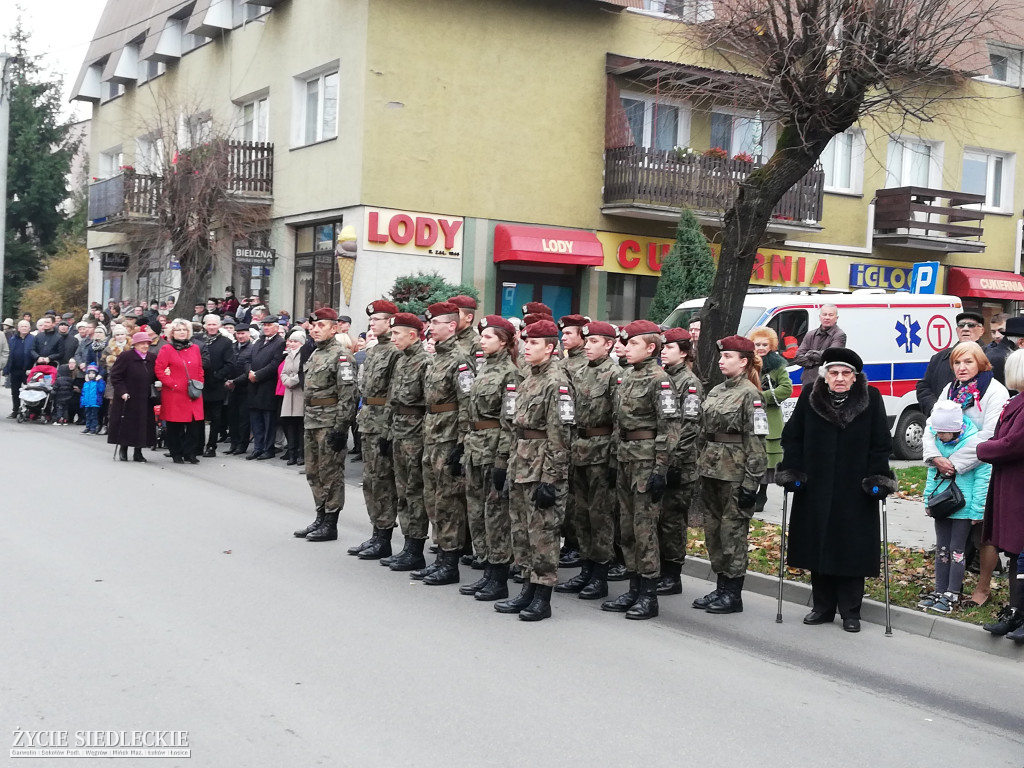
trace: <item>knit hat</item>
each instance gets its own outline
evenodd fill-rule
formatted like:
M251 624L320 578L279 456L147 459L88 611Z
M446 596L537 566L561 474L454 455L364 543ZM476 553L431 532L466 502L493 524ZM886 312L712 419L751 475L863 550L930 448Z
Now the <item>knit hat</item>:
M936 432L946 432L959 433L963 427L963 410L957 403L947 400L940 400L933 408L930 419L932 429Z
M828 349L823 353L821 363L821 368L825 370L835 365L844 366L849 368L859 375L863 369L863 362L861 357L852 349L840 347L833 347Z
M151 342L149 335L143 331L139 331L132 336L131 343L133 345L141 343L147 343L147 344Z
M98 372L98 367L95 363L87 365L86 371L88 372L89 371Z

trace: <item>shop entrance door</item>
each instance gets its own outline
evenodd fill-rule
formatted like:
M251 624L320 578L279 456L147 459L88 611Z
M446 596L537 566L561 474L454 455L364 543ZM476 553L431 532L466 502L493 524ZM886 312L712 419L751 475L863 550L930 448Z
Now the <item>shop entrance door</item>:
M502 266L498 269L498 291L497 304L502 317L522 317L522 306L529 302L538 301L550 307L555 319L578 311L579 303L579 268L565 268L546 266Z

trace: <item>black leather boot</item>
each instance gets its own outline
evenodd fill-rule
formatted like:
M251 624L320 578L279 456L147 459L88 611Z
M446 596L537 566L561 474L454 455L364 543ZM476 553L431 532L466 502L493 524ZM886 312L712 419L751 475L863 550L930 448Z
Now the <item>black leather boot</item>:
M519 614L519 619L526 621L540 621L552 616L550 601L553 587L549 586L537 585L534 593L534 597L528 606L522 609Z
M425 565L425 560L423 554L425 539L413 539L406 536L405 545L403 551L391 559L388 566L391 570L399 572L410 571L421 568Z
M1007 605L1001 609L996 618L996 622L982 625L984 630L998 636L1004 636L1014 632L1024 626L1024 611Z
M726 578L722 574L718 574L717 579L717 584L716 589L702 597L695 599L692 603L693 608L702 610L706 609L708 605L716 599L724 587Z
M765 484L759 485L759 487L755 499L755 506L754 513L757 514L763 512L767 502L767 490L768 486Z
M609 563L594 563L592 574L588 583L578 594L578 599L591 600L603 598L608 595L608 585L607 576L609 568Z
M363 550L368 547L374 542L378 535L378 529L373 528L371 532L371 537L359 544L348 548L346 551L348 555L356 556Z
M480 579L468 584L460 586L459 593L463 595L472 596L486 585L490 581L492 572L492 566L486 562L484 569L484 574Z
M726 584L715 599L706 606L706 612L714 614L721 614L738 613L743 611L743 606L741 596L744 581L744 577L732 578L726 577Z
M474 594L474 598L479 601L491 601L502 600L508 597L508 586L509 564L497 564L491 566L491 579Z
M326 513L320 527L306 535L306 541L333 541L338 539L337 523L340 513L334 512L332 513Z
M428 565L425 565L415 570L411 573L411 577L416 580L421 580L442 566L443 551L439 551L435 556L435 560Z
M624 566L618 563L611 563L609 567L607 579L609 582L616 581L623 581L628 580L629 575Z
M456 584L460 582L460 551L446 551L441 554L441 566L423 578L423 584L433 586Z
M589 582L594 570L595 563L590 560L583 560L580 572L575 576L555 586L554 591L560 593L570 593L575 594L581 592Z
M134 448L132 461L140 463L147 463L147 459L143 456L142 449L138 447Z
M515 583L519 584L523 584L526 580L523 576L521 567L514 564L510 566L510 576Z
M496 611L507 614L518 613L528 606L532 603L537 585L531 582L525 582L522 590L518 596L497 602L494 605Z
M625 615L627 619L641 620L653 618L659 616L659 608L657 594L658 579L642 578L638 600L629 608Z
M392 544L393 528L375 529L375 537L368 546L358 553L358 558L364 560L377 560L392 554Z
M119 460L123 462L128 462L128 445L119 445Z
M662 574L657 583L656 591L658 595L673 595L682 593L681 575L682 563L667 561L662 561Z
M300 530L294 531L293 536L297 538L305 538L310 533L320 528L324 521L325 510L322 506L316 509L316 517L314 521L304 529Z
M629 578L629 590L613 600L605 601L600 608L604 611L625 613L637 600L639 596L640 582L640 577L634 573L630 573Z
M559 567L564 568L572 568L579 567L583 560L577 546L571 547L567 545L562 547L559 560Z

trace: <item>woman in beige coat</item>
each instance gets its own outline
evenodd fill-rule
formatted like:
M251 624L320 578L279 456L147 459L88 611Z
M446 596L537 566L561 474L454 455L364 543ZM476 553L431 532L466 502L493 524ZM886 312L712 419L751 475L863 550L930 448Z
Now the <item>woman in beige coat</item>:
M304 464L303 421L304 406L303 397L304 372L301 352L306 340L305 332L295 329L287 339L284 358L279 369L279 379L277 392L282 398L281 403L280 422L288 445L281 458L286 459L288 465Z

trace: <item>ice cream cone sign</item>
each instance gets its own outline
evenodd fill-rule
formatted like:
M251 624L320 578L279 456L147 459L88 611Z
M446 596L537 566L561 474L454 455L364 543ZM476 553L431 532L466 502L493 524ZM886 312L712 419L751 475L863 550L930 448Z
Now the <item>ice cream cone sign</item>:
M346 307L351 304L351 295L354 277L357 254L357 235L355 229L352 225L346 225L339 232L337 238L336 252L339 274L343 287Z

